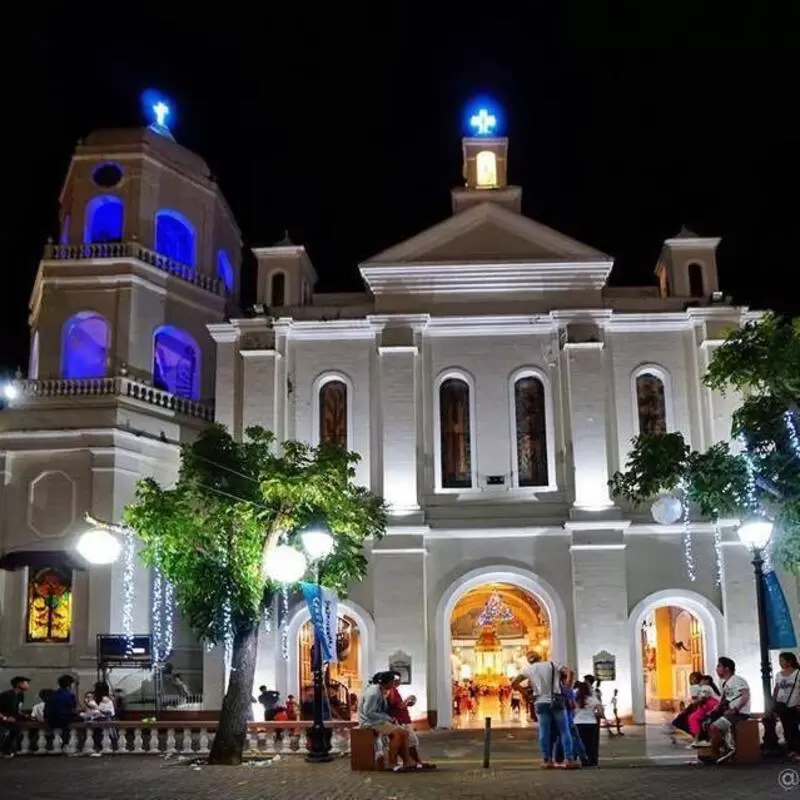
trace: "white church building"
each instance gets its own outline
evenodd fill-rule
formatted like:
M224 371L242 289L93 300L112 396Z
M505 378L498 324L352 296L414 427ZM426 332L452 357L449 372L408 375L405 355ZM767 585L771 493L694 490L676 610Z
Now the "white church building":
M93 132L74 153L60 199L61 238L45 248L30 300L31 357L28 377L13 381L0 420L0 683L19 673L30 675L37 690L67 671L94 680L97 633L120 633L126 611L123 566L87 568L73 553L86 514L117 521L143 475L168 485L177 477L178 447L214 418L240 436L249 425L263 425L281 438L336 441L359 453L358 480L385 498L392 512L386 537L368 545L369 573L340 604L340 660L330 677L355 694L374 671L399 665L421 715L443 727L453 723L453 683L471 679L493 688L515 673L527 648L590 673L603 660L607 687L618 690L620 714L644 721L646 710L670 710L685 693L689 671L712 672L718 656L729 655L760 697L755 591L749 553L736 537L735 521L656 523L647 509L627 509L608 495L607 478L624 465L632 437L641 431L680 431L695 449L728 439L735 399L705 390L700 379L727 331L752 317L720 293L715 252L719 240L683 230L664 243L651 286L609 287L614 258L521 215L522 189L506 182L513 165L508 140L486 133L462 140L464 183L452 191L452 216L360 264L362 293L316 293L316 272L304 247L288 241L258 249L257 304L246 314L238 309L241 234L204 161L174 141L165 127ZM219 708L226 675L220 651L205 652L178 620L152 619L153 575L137 563L132 623L137 633L157 633L162 651L211 711ZM285 610L279 601L261 644L256 682L296 695L309 681L310 630L304 604L292 595ZM111 678L133 694L143 676L122 670ZM794 615L798 609L798 582L784 576L783 587Z

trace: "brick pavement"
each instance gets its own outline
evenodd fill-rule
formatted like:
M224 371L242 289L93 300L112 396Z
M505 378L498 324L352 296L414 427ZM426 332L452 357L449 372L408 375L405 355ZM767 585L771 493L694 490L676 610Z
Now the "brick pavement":
M4 800L64 800L65 796L89 800L279 800L490 800L519 800L533 796L540 800L663 800L670 797L692 800L718 797L727 800L763 800L800 796L800 787L787 792L777 782L782 765L763 765L756 767L647 766L561 772L541 772L527 766L501 765L489 770L446 764L436 771L422 774L352 773L346 758L324 765L307 765L302 758L286 757L266 766L210 767L193 768L167 759L143 756L124 756L104 758L30 757L0 762L0 796Z

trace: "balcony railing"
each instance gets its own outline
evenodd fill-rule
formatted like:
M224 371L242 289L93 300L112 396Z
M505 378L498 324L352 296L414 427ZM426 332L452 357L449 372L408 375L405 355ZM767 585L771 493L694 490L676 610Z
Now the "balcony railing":
M214 418L214 406L180 397L129 377L120 376L115 377L88 379L71 379L15 380L12 385L17 389L16 397L8 403L12 407L17 408L23 406L26 399L36 398L107 397L125 397L171 411L211 422Z
M133 258L184 280L214 294L224 295L224 288L220 281L210 276L198 273L196 269L182 263L166 257L135 242L118 242L116 243L99 243L75 245L47 244L45 248L44 260L66 261L71 260L91 260Z
M35 723L23 723L18 755L109 755L116 754L202 757L208 755L217 725L216 721L176 722L135 722L110 721L71 724L67 731L51 730ZM290 722L261 722L248 724L244 756L252 758L279 755L302 754L306 752L305 734L313 724L307 721ZM350 730L357 726L357 722L331 721L325 723L325 727L332 729L331 753L344 755L350 751Z

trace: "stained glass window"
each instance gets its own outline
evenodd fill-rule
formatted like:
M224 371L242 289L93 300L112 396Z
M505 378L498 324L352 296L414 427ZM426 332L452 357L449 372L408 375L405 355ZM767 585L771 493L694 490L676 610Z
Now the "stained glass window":
M441 384L439 392L440 415L441 467L441 484L443 488L472 488L472 473L470 441L470 416L469 387L463 379L449 378Z
M514 385L518 484L522 487L543 486L548 485L548 464L544 385L535 375L518 378Z
M638 410L639 434L663 434L667 433L665 391L663 381L655 375L645 372L636 377L636 393Z
M320 443L332 443L345 448L348 446L347 413L347 385L341 380L332 380L323 384L319 391L319 423Z
M56 568L46 567L30 572L28 584L26 638L28 642L47 643L64 643L70 640L72 620L72 578L70 572Z

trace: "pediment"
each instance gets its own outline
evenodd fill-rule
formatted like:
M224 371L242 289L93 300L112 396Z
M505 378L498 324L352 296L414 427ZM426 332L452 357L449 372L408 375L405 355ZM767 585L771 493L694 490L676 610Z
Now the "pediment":
M490 202L486 202L468 209L385 251L366 260L363 266L412 264L479 263L511 263L611 261L609 256L535 221Z

